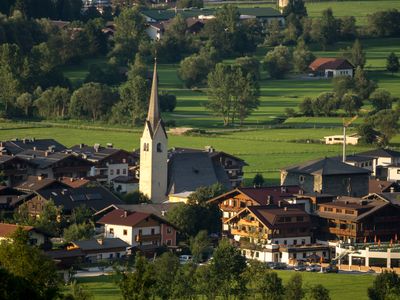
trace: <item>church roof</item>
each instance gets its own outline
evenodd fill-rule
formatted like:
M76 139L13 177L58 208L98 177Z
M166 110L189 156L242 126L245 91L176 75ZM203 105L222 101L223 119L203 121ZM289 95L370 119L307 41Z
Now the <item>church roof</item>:
M157 65L155 61L154 68L152 84L151 93L150 97L148 113L147 117L146 122L150 129L151 135L154 136L156 131L160 128L164 131L165 135L166 133L163 122L161 118L158 95L158 88L157 69Z
M186 191L193 191L202 186L209 186L216 183L220 183L229 189L231 187L228 176L220 164L213 164L213 161L206 152L185 152L183 153L174 153L170 158L168 162L168 189L167 194L174 194Z

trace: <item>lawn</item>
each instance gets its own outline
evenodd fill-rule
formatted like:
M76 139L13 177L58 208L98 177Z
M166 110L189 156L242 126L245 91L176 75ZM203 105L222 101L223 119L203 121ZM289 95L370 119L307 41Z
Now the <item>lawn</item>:
M367 300L367 288L372 285L373 275L328 274L311 273L302 273L304 286L320 283L330 290L331 300ZM81 278L78 282L83 284L93 295L95 300L117 300L121 299L120 291L113 282L113 276L99 276L101 277ZM283 279L284 283L295 273L291 271L277 271L278 275Z
M256 130L252 130L212 132L208 134L189 136L179 136L169 135L169 147L180 147L203 148L208 145L212 145L217 149L239 156L249 164L245 169L245 178L249 181L258 172L263 174L268 180L268 184L279 184L279 170L286 166L308 160L329 156L336 156L341 154L341 145L327 145L311 142L321 139L326 135L341 134L341 128L326 128L273 129L268 128ZM140 131L123 131L110 128L106 130L56 127L16 127L0 130L0 140L29 137L44 138L53 138L68 146L81 143L85 143L90 145L112 143L117 147L131 150L139 148ZM370 148L363 146L348 146L349 153L362 151ZM337 118L340 124L341 119Z

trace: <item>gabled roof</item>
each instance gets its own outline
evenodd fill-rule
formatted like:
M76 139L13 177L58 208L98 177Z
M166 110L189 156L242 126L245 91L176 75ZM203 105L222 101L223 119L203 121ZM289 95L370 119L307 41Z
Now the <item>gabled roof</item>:
M335 58L317 58L309 65L309 69L310 69L315 72L316 71L323 71L327 69L339 70L348 69L353 69L354 67L347 59Z
M175 226L170 223L163 218L151 213L146 212L134 211L127 210L118 208L118 209L113 210L108 213L101 218L97 223L102 224L108 224L125 226L134 227L138 224L144 220L149 219L153 219L161 223L167 224L175 228Z
M152 203L130 204L113 204L95 213L94 216L104 214L104 212L111 211L118 209L125 210L131 212L139 212L151 214L155 215L161 218L163 218L168 211L180 204L181 203L166 202L168 203Z
M364 197L365 198L371 198L371 196L375 195L376 197L377 198L390 203L397 206L400 206L400 192L396 192L390 193L392 192L388 192L384 193L374 193Z
M40 169L44 169L49 168L58 163L64 160L71 159L79 162L84 166L90 166L91 163L83 159L72 154L68 154L60 152L56 152L36 150L26 150L17 154L16 156L24 159L36 165Z
M393 150L389 149L380 148L376 149L359 153L358 155L373 157L377 158L380 157L387 157L391 158L400 157L400 152L398 151Z
M34 150L34 149L42 151L51 150L55 152L65 151L66 147L53 139L44 139L26 138L24 139L12 139L14 140L0 142L0 147L8 153L14 155L19 153L25 150Z
M231 187L228 176L220 164L214 164L212 160L206 152L184 152L182 153L176 153L169 158L168 165L168 185L167 194L174 194L186 191L195 191L198 187L210 186L216 183L221 183L224 187L229 188Z
M289 173L307 174L314 175L321 175L325 176L334 175L339 175L362 174L368 174L372 172L363 168L355 167L337 160L333 158L324 158L306 162L301 164L288 167L283 170Z
M15 188L19 190L28 191L37 191L48 188L54 189L57 188L65 188L69 187L65 184L57 180L43 177L41 176L28 176L27 180L21 183L17 186Z
M91 180L83 178L76 178L68 177L64 177L59 181L69 187L74 188L82 187L87 185L87 184L92 182Z
M364 162L374 160L374 158L369 156L361 155L346 155L346 162ZM337 157L333 157L331 158L335 159L339 161L342 161L342 156L338 156Z
M96 163L104 160L116 154L121 152L125 152L126 154L134 156L133 155L133 153L130 153L122 149L115 148L111 145L104 147L99 144L95 144L94 146L90 146L85 144L78 144L80 145L75 145L65 151L72 151L74 154L82 156L83 158Z
M30 231L34 230L34 227L30 226L24 226L13 224L4 223L0 223L0 237L8 238L9 237L20 227L24 230L26 231Z
M83 251L104 250L120 248L126 248L130 246L129 244L122 240L118 238L102 238L100 242L96 239L83 240L79 241L72 241L73 244Z
M56 206L62 206L65 211L70 211L74 208L82 205L94 211L98 211L112 204L123 204L123 201L116 196L105 188L101 186L97 186L93 187L83 187L72 189L74 188L56 189L48 189L37 191L36 194L47 200L53 200Z
M249 206L238 212L239 213L226 221L227 224L234 219L240 218L241 215L247 211L254 215L258 220L268 228L289 227L295 226L293 223L278 223L278 219L281 217L291 217L298 216L307 219L300 222L300 221L295 224L298 225L301 223L310 223L310 221L307 221L309 215L303 210L294 206L288 205L284 207L279 207L275 205L267 205L265 206Z
M374 179L370 179L369 182L369 193L381 193L390 192L390 191L392 187L394 192L395 190L396 192L400 190L400 188L398 184L394 182L380 180Z
M271 186L269 187L262 187L258 188L250 187L242 187L236 188L228 192L209 200L209 202L222 202L230 198L240 194L244 195L252 200L256 202L260 205L265 205L269 202L277 205L279 201L283 201L286 203L285 199L289 198L297 194L301 193L302 189L298 186Z

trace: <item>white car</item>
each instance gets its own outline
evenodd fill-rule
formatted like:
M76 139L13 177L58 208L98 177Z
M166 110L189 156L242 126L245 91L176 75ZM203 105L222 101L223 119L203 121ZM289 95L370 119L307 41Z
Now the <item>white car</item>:
M180 257L179 255L179 260L181 264L185 264L192 261L193 260L191 255L181 255Z

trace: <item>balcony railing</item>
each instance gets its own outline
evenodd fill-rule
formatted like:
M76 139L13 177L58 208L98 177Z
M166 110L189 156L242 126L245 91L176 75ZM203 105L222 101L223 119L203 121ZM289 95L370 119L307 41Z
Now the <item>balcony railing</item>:
M160 240L161 238L161 234L151 234L147 235L140 235L136 236L136 241L139 242L152 241L156 240Z

